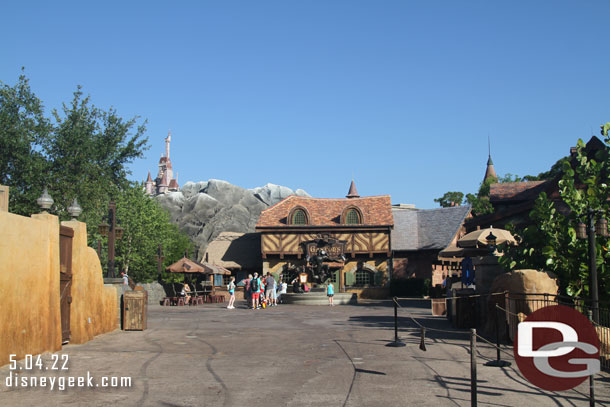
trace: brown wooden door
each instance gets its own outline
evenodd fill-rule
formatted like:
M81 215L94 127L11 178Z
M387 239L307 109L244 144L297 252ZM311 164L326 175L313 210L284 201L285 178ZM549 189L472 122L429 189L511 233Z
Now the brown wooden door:
M62 338L62 344L68 343L70 338L70 306L72 299L71 295L72 275L72 251L73 229L61 225L60 230L60 298L61 316Z

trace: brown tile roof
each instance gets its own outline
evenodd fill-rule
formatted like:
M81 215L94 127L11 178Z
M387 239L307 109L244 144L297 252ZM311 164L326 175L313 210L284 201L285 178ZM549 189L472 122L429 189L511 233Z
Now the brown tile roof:
M525 182L518 182L496 183L490 185L490 202L524 200L535 199L540 192L547 181L529 181Z
M168 187L171 189L178 189L179 187L179 186L176 179L175 178L171 180Z
M297 206L301 206L306 209L310 217L310 222L308 226L341 226L340 218L344 210L350 206L355 206L360 210L363 216L363 225L369 226L373 225L392 226L394 222L391 207L391 200L389 195L355 198L341 198L337 199L331 198L317 198L297 196L292 195L273 206L263 211L256 226L258 228L288 226L287 218L292 209ZM298 228L299 226L289 225Z

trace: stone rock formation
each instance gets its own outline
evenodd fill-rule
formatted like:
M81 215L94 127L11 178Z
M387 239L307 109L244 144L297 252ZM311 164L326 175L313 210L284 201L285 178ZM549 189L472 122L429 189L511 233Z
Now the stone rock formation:
M509 312L508 317L505 315L507 321L509 326L509 338L514 341L514 334L516 331L516 325L523 320L526 316L542 307L555 304L555 297L558 292L558 286L556 277L552 272L541 271L530 269L524 269L502 274L495 278L491 286L490 293L500 293L509 292L511 300L506 304L504 295L495 295L490 296L488 312L491 317L488 320L488 325L494 321L495 309L496 304L505 309ZM493 332L490 326L485 327L489 332Z
M211 179L207 181L185 183L179 191L166 193L155 197L161 205L169 211L172 222L176 223L191 239L198 249L199 261L209 243L222 232L253 232L261 211L291 195L310 196L302 188L295 191L289 188L269 183L262 187L247 189L236 186L222 180Z

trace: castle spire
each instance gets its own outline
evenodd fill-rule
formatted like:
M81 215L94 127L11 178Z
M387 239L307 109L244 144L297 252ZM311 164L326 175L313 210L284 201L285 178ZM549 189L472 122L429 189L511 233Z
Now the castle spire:
M165 155L169 160L170 155L170 151L171 133L171 128L168 133L167 139L166 137L165 140L166 146L165 151Z
M347 196L345 197L348 198L358 198L360 197L358 193L353 179L352 179Z

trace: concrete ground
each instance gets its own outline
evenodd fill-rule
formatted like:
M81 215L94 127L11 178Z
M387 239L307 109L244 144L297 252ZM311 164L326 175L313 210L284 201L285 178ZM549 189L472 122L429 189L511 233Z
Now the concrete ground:
M419 349L419 332L406 316L412 314L426 326L450 329L445 319L430 316L429 308L417 303L399 311L401 329L399 335L408 346L395 348L385 346L393 337L393 311L389 301L336 307L283 305L265 310L227 309L220 303L194 307L149 307L148 330L127 332L117 331L103 335L84 345L67 345L59 354L42 354L41 367L34 364L29 370L25 360L19 361L12 371L10 364L0 368L0 406L6 406L274 406L470 406L470 373L469 336L459 332L427 335L425 353ZM588 406L588 381L571 391L553 393L542 391L531 385L518 373L514 364L508 368L487 367L482 364L496 356L494 349L479 343L478 368L478 406ZM56 380L54 389L40 388L6 387L7 381L16 373L27 378L45 376ZM88 375L93 377L93 387L57 389L60 377ZM596 392L599 406L610 406L610 374L597 375ZM131 377L131 388L101 388L102 377ZM66 370L53 370L53 362L58 369L67 356Z

